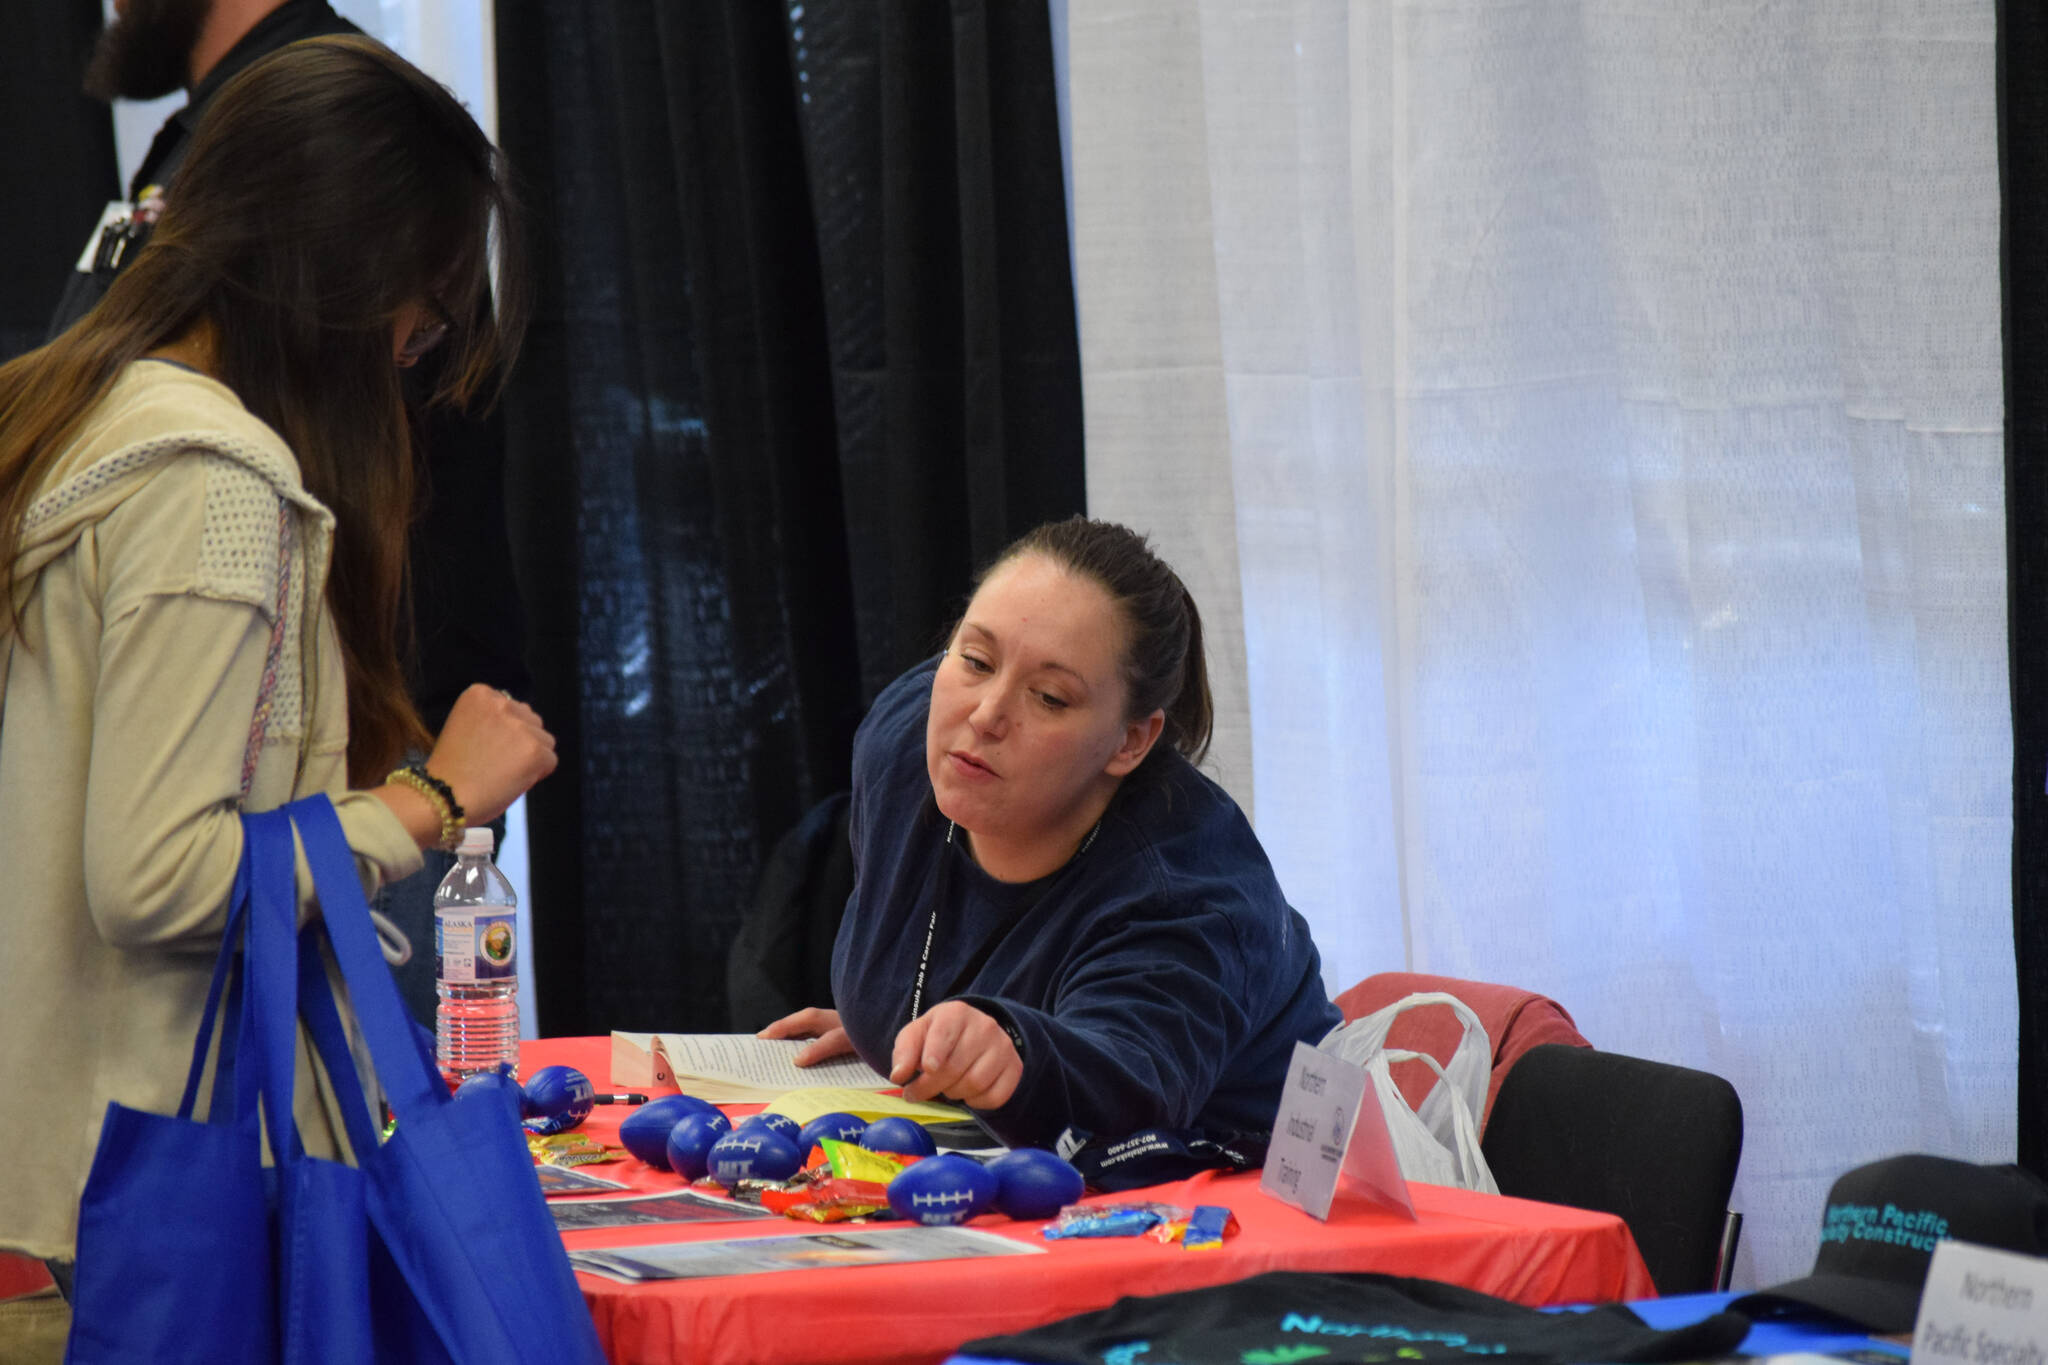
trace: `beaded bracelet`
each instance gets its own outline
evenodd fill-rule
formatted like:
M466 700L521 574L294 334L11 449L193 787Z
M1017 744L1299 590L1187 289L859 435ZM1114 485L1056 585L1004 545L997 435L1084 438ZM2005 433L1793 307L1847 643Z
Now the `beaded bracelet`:
M436 846L444 851L454 851L464 835L466 813L447 784L429 772L421 762L415 761L392 771L385 781L405 785L420 793L434 808L440 822L441 836Z

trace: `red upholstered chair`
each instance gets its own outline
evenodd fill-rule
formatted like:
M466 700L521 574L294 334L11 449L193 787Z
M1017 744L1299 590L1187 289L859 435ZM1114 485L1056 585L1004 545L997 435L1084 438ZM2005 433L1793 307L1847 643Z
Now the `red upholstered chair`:
M1346 1022L1368 1015L1413 993L1442 992L1466 1002L1485 1028L1493 1051L1485 1114L1480 1118L1482 1132L1503 1080L1515 1061L1532 1047L1548 1043L1590 1048L1566 1010L1551 998L1513 986L1406 972L1388 972L1371 975L1334 998ZM1431 1005L1410 1010L1396 1020L1386 1042L1389 1047L1425 1053L1447 1065L1463 1032L1461 1023L1447 1006ZM1420 1061L1394 1064L1390 1073L1411 1105L1419 1105L1436 1081L1436 1073Z
M63 1352L70 1322L70 1312L41 1261L10 1253L0 1253L0 1360L56 1360Z
M54 1285L50 1275L41 1261L14 1253L0 1253L0 1301L50 1289Z

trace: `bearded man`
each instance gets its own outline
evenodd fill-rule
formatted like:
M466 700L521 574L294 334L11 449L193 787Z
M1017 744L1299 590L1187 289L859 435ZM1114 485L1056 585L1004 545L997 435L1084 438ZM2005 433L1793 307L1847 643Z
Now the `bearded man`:
M60 299L49 333L53 338L95 305L131 250L138 247L190 142L191 135L213 94L238 72L263 55L300 38L360 31L321 0L115 0L116 16L97 41L86 72L85 90L101 99L154 100L186 88L191 98L162 126L129 186L129 202L110 206Z

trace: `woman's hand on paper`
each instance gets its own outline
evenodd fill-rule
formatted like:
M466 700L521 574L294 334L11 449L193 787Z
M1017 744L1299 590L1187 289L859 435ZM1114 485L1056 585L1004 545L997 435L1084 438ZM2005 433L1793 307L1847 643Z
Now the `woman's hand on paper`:
M892 1053L891 1081L903 1085L905 1099L926 1100L942 1096L974 1109L997 1109L1011 1099L1022 1077L1022 1061L1006 1030L990 1015L962 1001L947 1001L938 1005L906 1026L897 1036Z
M756 1036L765 1039L808 1038L816 1040L795 1055L794 1065L807 1067L854 1051L836 1010L814 1007L809 1007L778 1019L758 1032Z

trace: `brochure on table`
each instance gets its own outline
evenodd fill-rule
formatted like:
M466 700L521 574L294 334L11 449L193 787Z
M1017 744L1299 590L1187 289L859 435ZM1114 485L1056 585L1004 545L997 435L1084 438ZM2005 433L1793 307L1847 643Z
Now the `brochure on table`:
M1047 1249L991 1233L968 1228L916 1226L856 1229L700 1242L570 1251L569 1258L574 1268L629 1283L645 1281L1000 1256L1043 1254Z
M760 1103L793 1089L822 1086L849 1087L872 1091L891 1088L891 1082L851 1054L799 1069L794 1059L808 1041L793 1039L761 1039L747 1034L687 1034L613 1032L611 1084L631 1086L675 1086L714 1103Z
M889 1080L850 1055L807 1067L796 1067L794 1058L808 1042L794 1039L761 1039L745 1034L667 1034L612 1032L611 1084L615 1086L673 1087L716 1104L760 1103L801 1123L830 1112L848 1112L867 1120L898 1115L925 1124L971 1123L969 1111L957 1105L904 1099Z
M614 1193L630 1191L631 1187L624 1183L578 1169L561 1167L543 1163L536 1165L535 1170L544 1195L549 1197L598 1193Z
M607 1228L661 1224L730 1221L750 1221L777 1216L765 1208L686 1189L622 1198L598 1198L551 1202L548 1206L559 1231L568 1232Z

